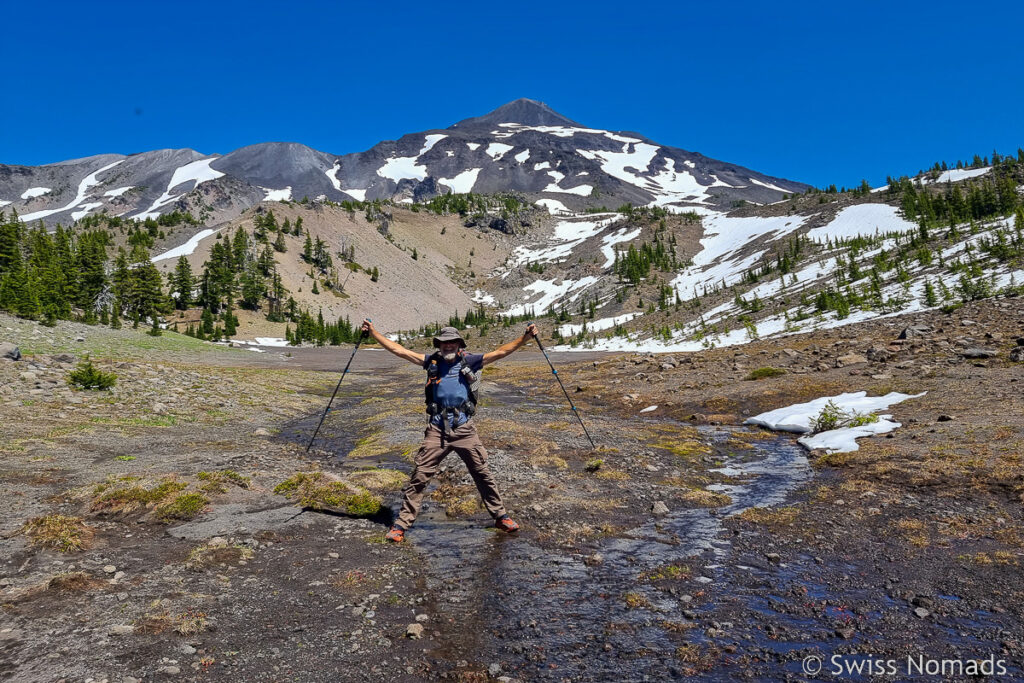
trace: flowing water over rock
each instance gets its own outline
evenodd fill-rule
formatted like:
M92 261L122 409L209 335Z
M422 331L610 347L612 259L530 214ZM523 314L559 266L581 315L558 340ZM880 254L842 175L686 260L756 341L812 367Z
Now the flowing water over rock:
M429 586L448 597L447 614L477 624L478 650L511 669L513 675L529 680L558 680L580 675L589 680L658 680L682 674L671 661L679 638L669 638L677 624L687 624L693 598L656 591L645 578L705 552L711 561L696 578L697 584L715 581L718 568L730 558L730 543L720 520L749 508L776 504L811 474L802 450L786 438L757 441L753 454L729 465L738 482L715 486L732 497L732 503L725 508L680 510L615 536L595 541L585 554L548 549L526 537L511 537L467 523L451 522L432 509L418 520L413 542L429 563ZM709 442L726 439L737 430L702 428L701 437Z

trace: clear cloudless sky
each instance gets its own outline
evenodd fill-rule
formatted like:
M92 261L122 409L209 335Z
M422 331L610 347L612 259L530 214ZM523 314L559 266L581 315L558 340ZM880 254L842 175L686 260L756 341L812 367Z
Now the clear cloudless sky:
M334 155L365 150L380 141L478 116L518 97L532 97L586 126L638 132L654 140L777 176L819 185L883 184L886 175L912 174L935 163L1024 148L1024 1L768 2L519 2L515 3L182 1L176 2L76 2L5 2L0 87L0 164L36 165L92 155L189 147L205 153L222 153L263 141L296 141Z

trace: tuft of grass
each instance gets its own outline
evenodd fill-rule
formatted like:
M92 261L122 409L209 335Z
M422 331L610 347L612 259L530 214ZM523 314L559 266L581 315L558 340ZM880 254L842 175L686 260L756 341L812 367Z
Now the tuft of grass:
M481 503L475 494L475 490L467 486L455 486L449 483L442 483L432 494L432 499L443 505L446 515L451 518L463 517L471 515L478 511Z
M584 467L586 471L591 473L596 472L600 469L603 464L603 459L594 459L587 462Z
M137 484L121 487L115 487L116 482L110 482L98 485L94 488L94 497L89 510L96 513L127 514L139 508L151 506L162 502L172 495L186 488L187 484L169 478L149 489ZM128 483L136 478L122 478L121 481Z
M675 564L669 564L658 568L642 577L649 581L654 581L668 579L676 580L689 578L693 571L688 567Z
M908 542L917 547L925 547L929 545L929 539L927 531L927 527L923 521L915 519L904 519L896 521L894 525L896 531Z
M216 471L201 471L197 473L196 478L204 482L200 487L204 492L212 494L226 493L228 490L226 484L229 483L244 489L249 489L251 486L251 478L242 475L231 469Z
M356 516L371 516L378 513L382 506L381 500L367 490L336 479L331 479L322 472L298 472L275 487L274 492L295 501L297 505L318 510L329 508L337 509Z
M371 468L357 471L347 477L353 483L375 492L388 492L402 490L409 476L398 470L383 468Z
M774 508L754 507L743 511L736 516L737 518L748 522L765 525L771 527L786 527L791 526L796 522L799 512L796 507L782 507Z
M60 515L50 515L31 518L23 524L19 531L27 536L33 546L52 548L64 553L83 550L88 546L94 535L94 530L80 518L76 517Z
M681 494L682 500L698 507L719 507L729 505L732 501L731 497L725 494L715 492L700 488L691 488Z
M619 470L603 469L598 471L595 475L597 478L614 481L622 481L631 479L631 476L627 472Z
M185 636L194 635L205 631L207 626L206 613L189 610L174 617L172 621L174 631L179 634Z
M114 460L123 462L134 461L136 458L136 456L126 455L119 455L114 458Z
M786 370L781 368L767 367L763 367L753 370L744 377L744 380L752 381L781 376L787 374Z
M162 504L155 509L154 516L159 520L166 523L177 521L185 521L190 520L197 516L210 501L206 496L200 493L193 492L179 495L174 500Z
M193 571L200 571L215 565L221 565L236 564L240 561L251 559L255 551L246 546L237 544L231 545L224 543L205 543L191 550L184 566Z
M79 592L89 590L103 585L103 582L82 571L77 571L58 574L50 579L47 585L47 590L64 591L74 591Z
M68 384L86 390L107 390L113 387L116 383L117 378L116 374L103 372L94 366L90 358L86 356L67 377Z
M624 593L623 599L626 605L630 609L650 609L652 606L650 602L641 594L633 592Z

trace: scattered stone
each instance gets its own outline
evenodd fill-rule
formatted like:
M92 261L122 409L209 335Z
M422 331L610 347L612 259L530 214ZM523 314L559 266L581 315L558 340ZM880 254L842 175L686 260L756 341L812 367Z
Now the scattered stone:
M947 422L952 421L955 419L951 416L946 414L942 414L937 417L937 421L940 422Z
M112 565L107 565L103 567L103 571L108 574L114 574L117 570L116 566Z
M155 414L160 415L166 415L168 411L168 407L166 404L159 402L153 404L151 411Z
M1018 346L1010 351L1009 356L1010 361L1015 362L1020 362L1024 361L1024 347Z
M422 639L424 631L424 626L419 623L408 624L406 632L406 637L412 639Z
M664 502L659 500L654 502L651 508L651 512L656 516L663 516L668 514L669 510L667 506Z
M781 554L772 552L765 555L766 559L775 564L781 563Z
M162 673L168 675L176 675L180 674L180 667L176 666L166 666L158 669L157 673Z
M415 616L415 621L419 623L423 623L428 622L430 618L429 615L425 614L419 614Z
M965 358L976 359L992 358L997 355L996 351L982 347L971 347L960 352L960 355Z
M919 618L923 619L927 617L931 614L929 610L923 607L918 607L914 609L914 614Z
M256 436L271 436L270 431L263 427L257 429L252 433Z
M180 652L185 655L191 655L196 653L196 648L188 644L182 644L179 648Z
M835 631L836 635L841 638L848 640L853 638L855 634L855 629L847 627L848 628L840 628Z
M501 674L502 668L500 664L496 663L491 663L488 668L488 674L493 678L497 678Z
M584 563L589 566L597 566L603 564L604 560L604 556L596 552L584 559Z
M782 353L786 354L789 358L794 358L800 355L799 352L791 348L783 348Z
M111 627L108 631L109 635L130 635L134 633L134 626L126 624L119 624Z

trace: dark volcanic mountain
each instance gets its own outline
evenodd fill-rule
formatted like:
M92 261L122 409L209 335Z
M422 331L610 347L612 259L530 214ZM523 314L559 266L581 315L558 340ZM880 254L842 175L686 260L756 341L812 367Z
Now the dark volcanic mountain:
M128 156L108 154L35 167L0 165L0 206L15 208L25 220L68 223L96 211L139 218L162 214L177 208L197 210L209 219L225 218L265 199L329 198L336 201L386 199L398 202L419 202L441 193L517 191L555 211L604 206L656 204L682 211L689 207L728 209L740 200L755 203L777 202L783 194L804 191L806 185L768 176L680 149L663 146L639 134L587 128L535 101L521 98L480 117L466 119L446 128L405 135L394 141L384 141L364 152L335 156L295 143L274 142L247 146L223 156L202 154L193 150L161 150ZM201 187L198 197L189 193Z

